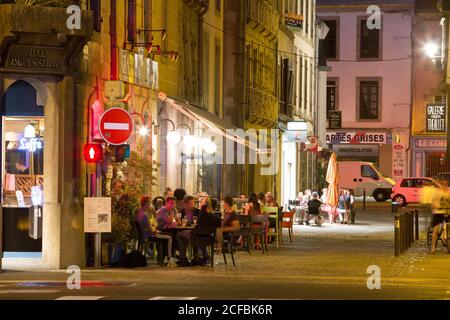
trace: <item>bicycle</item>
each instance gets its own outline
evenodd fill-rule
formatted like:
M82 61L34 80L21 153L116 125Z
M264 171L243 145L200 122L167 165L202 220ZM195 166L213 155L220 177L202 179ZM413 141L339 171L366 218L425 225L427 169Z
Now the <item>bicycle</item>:
M439 224L438 238L437 240L438 244L440 239L442 246L447 248L447 252L450 253L450 247L449 243L450 233L450 222L449 215L444 215L445 217L443 222ZM427 231L427 245L429 250L431 251L432 247L432 238L434 227L431 222L430 224Z

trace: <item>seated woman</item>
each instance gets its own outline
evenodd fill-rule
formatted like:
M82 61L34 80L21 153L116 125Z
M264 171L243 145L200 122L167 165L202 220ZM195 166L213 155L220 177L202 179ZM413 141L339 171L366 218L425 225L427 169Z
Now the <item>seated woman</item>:
M214 214L213 205L211 200L208 196L202 198L201 204L201 208L196 227L194 228L193 235L194 251L194 257L191 262L193 266L196 265L205 265L209 263L209 256L207 248L211 243L211 235L215 234L217 230L221 226L220 217ZM201 254L202 258L199 258Z

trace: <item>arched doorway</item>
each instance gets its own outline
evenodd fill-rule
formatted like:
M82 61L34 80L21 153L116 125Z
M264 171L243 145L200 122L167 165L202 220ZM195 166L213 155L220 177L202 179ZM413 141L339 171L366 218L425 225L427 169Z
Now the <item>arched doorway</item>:
M38 80L32 79L26 80L22 79L14 82L9 86L1 98L1 135L2 139L1 150L2 202L3 224L3 258L42 258L42 219L44 168L44 106L47 102L48 95L46 86Z

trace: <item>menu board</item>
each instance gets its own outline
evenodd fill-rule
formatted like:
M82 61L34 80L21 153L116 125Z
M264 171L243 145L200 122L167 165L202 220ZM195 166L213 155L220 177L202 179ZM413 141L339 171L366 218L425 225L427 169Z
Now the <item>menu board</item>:
M341 129L342 125L342 111L330 111L329 114L329 128L332 129Z
M85 233L111 233L111 197L85 197L84 200L84 229Z

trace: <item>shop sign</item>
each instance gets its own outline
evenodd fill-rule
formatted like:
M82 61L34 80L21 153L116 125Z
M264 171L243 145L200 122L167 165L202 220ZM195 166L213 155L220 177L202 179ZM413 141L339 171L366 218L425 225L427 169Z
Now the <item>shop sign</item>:
M302 15L298 15L293 13L290 13L286 12L284 16L285 22L286 25L291 27L298 28L302 28L303 24L304 17Z
M427 106L426 119L427 123L426 128L427 132L446 132L446 105L441 103L439 104L428 104Z
M119 49L120 58L119 79L125 82L148 88L157 90L158 88L159 77L158 72L158 63L150 59L145 57L143 54L139 54L125 50Z
M342 111L330 111L329 114L329 128L332 129L341 129L342 127Z
M65 48L30 46L12 45L9 51L5 66L8 69L23 71L28 71L44 73L61 74L65 74Z
M415 142L415 146L418 148L430 148L443 149L447 148L447 140L445 139L440 139L436 138L434 139L417 139Z
M366 157L377 158L379 155L379 145L334 145L333 150L338 157L345 158L350 158L354 157L357 158Z
M403 145L397 144L393 146L393 161L392 159L393 168L392 173L393 171L393 177L401 178L403 177L405 173L406 163L405 158L406 160L406 153L405 148Z
M326 143L329 144L388 144L392 144L392 134L384 132L367 132L363 131L353 132L346 132L326 132Z
M32 153L43 148L43 143L37 138L25 139L27 138L22 138L20 141L20 145L18 149L21 150L25 150Z

